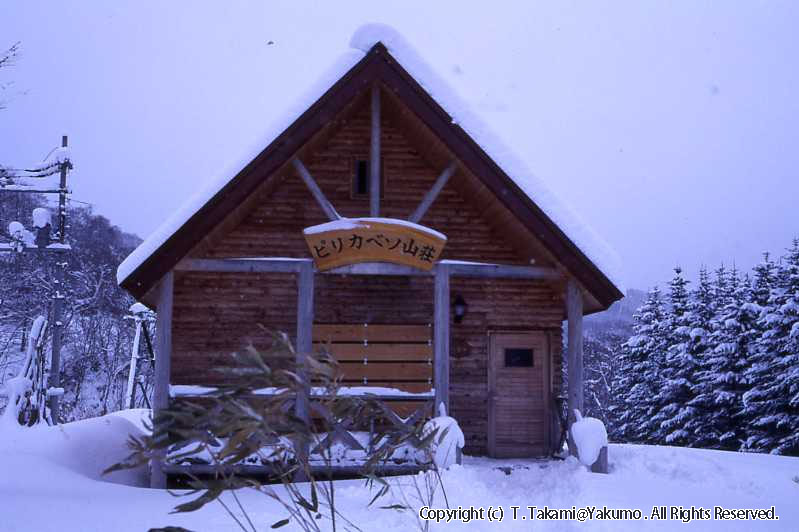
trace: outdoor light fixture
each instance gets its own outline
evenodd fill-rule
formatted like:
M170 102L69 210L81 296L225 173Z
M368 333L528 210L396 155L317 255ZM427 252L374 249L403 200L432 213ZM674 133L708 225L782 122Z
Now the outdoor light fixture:
M457 324L461 323L466 313L468 306L466 302L462 296L459 294L457 294L453 305L454 317L454 322Z

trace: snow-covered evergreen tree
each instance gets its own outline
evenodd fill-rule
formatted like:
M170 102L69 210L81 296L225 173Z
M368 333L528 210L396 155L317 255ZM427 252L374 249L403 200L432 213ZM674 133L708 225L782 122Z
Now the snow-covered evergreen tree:
M664 327L667 333L667 347L660 370L660 386L654 398L654 406L650 412L655 430L653 435L656 442L678 445L691 445L693 441L692 433L685 429L695 414L695 408L689 404L693 398L697 365L697 361L691 351L691 316L689 305L688 281L683 277L681 268L677 267L670 283L669 299L671 303L664 322Z
M670 284L668 308L662 303L660 293L655 289L634 316L633 335L622 347L614 380L612 422L619 424L610 429L618 440L648 443L659 443L799 455L799 240L795 240L785 256L775 263L766 253L763 261L754 267L751 281L748 274L741 278L735 269L717 268L712 282L704 267L700 272L697 287L689 294L681 271L678 267Z
M696 364L698 371L693 382L692 394L694 398L688 404L694 408L693 416L686 421L684 429L691 434L692 444L698 447L709 447L712 443L705 428L715 411L715 407L707 390L711 385L707 380L708 375L705 371L707 354L712 349L711 336L713 331L712 324L716 311L716 304L714 296L714 290L707 268L700 269L697 287L690 295L689 339L687 347Z
M614 385L614 399L617 405L615 409L618 428L614 431L623 442L651 443L653 431L650 414L652 406L652 400L659 385L660 364L666 348L666 336L663 327L665 312L661 293L658 287L654 287L648 294L647 299L633 317L633 334L622 347L617 375Z
M745 450L773 452L779 454L799 454L799 369L799 279L799 240L794 240L792 246L777 268L775 286L761 315L759 325L763 331L749 376L752 385L750 390L744 394L745 414L750 421L750 434L743 446Z
M751 283L747 276L743 282L738 280L737 273L733 269L726 284L728 293L723 296L728 303L718 310L710 340L712 347L704 357L699 379L702 384L696 402L704 406L704 429L701 446L731 450L738 450L745 438L746 430L742 397L747 385L747 374L751 361L751 352L758 338L757 323L761 307L751 302L752 296Z
M770 254L766 251L763 255L763 261L754 267L754 276L752 294L753 302L762 307L764 307L768 304L772 291L775 287L776 275L776 266L770 258Z

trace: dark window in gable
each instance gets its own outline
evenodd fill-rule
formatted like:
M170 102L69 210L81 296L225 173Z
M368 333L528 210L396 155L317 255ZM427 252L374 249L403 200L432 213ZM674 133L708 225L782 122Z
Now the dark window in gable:
M370 181L370 162L368 158L354 158L352 168L351 197L354 199L368 199L370 195L371 184ZM381 160L381 182L380 195L381 199L385 197L385 185L386 181L383 163Z
M368 197L370 189L369 184L369 160L357 159L355 161L355 169L352 190L352 197Z
M533 349L527 348L507 348L504 350L505 358L505 367L533 367L534 353Z

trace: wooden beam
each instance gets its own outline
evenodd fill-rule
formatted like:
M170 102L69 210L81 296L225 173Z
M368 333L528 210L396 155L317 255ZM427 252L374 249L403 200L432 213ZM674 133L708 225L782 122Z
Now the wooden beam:
M566 296L566 305L568 325L567 355L568 371L568 441L569 451L571 455L577 456L577 449L570 428L575 421L575 409L583 413L584 402L583 385L583 329L582 325L583 315L583 301L580 287L574 279L569 279L567 283Z
M408 220L414 223L418 223L438 196L440 192L457 169L457 165L456 161L452 161L439 176L431 188L425 195L418 207Z
M438 411L440 404L444 403L448 413L450 412L449 395L450 314L450 273L448 265L439 263L435 268L434 297L434 383L435 393L434 416Z
M381 111L380 88L378 84L373 84L371 91L371 128L370 151L370 216L375 217L380 217L381 162L380 158L381 154Z
M311 261L302 265L297 279L298 289L296 336L296 359L297 369L301 374L305 386L298 394L295 404L295 415L306 423L310 423L310 385L308 381L306 369L307 356L312 353L313 347L314 291L314 270ZM295 452L297 456L308 457L310 441L296 441L295 446Z
M564 277L560 272L553 268L537 266L529 266L466 262L444 260L439 263L448 265L451 276L468 277L499 278L532 279L549 280L559 280Z
M312 264L312 259L279 257L254 257L252 258L235 258L213 259L190 258L184 259L175 267L175 271L253 273L298 273L308 264ZM561 280L564 276L554 268L535 266L527 266L444 260L438 263L447 266L450 276L467 277L522 279L553 280ZM334 268L320 273L327 275L386 275L409 276L426 276L433 275L434 271L426 271L403 265L384 262L364 262Z
M261 465L242 465L224 466L200 464L170 466L167 470L170 474L190 476L206 475L210 476L219 475L220 471L227 475L234 474L247 477L272 476L276 478L285 471L282 467L267 464ZM310 466L310 472L317 479L359 477L363 474L364 464L344 464L334 463L330 465L322 464ZM426 470L428 466L417 463L396 464L383 462L375 467L375 474L382 475L414 474Z
M293 165L321 208L330 221L341 219L340 215L336 212L332 205L325 196L305 166L296 156L292 161Z
M153 396L153 420L155 421L159 413L168 407L169 397L169 385L171 362L172 336L172 320L174 285L174 274L171 270L162 279L158 290L157 319L156 355ZM153 454L151 461L151 469L150 488L166 489L166 475L163 468L163 464L166 457L166 450L161 450Z
M408 266L398 264L383 262L364 262L342 266L321 272L323 274L346 275L386 275L409 276L428 276L432 275L432 271L426 271Z
M241 258L219 259L202 259L192 258L184 259L175 267L175 271L214 272L251 273L298 273L308 264L312 264L312 259L281 258L277 257L265 258Z

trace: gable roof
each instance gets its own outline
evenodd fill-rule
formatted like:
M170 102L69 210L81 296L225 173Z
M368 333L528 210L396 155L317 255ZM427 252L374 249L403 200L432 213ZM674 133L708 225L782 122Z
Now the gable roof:
M612 250L547 190L519 158L515 157L453 91L393 29L382 25L366 25L356 31L350 43L351 48L325 73L311 90L268 131L265 139L229 172L210 182L169 218L120 264L117 274L118 284L140 299L217 224L260 185L262 181L286 163L333 116L377 80L395 94L442 140L463 165L469 168L486 186L548 249L560 263L588 289L604 308L622 297L619 262Z

